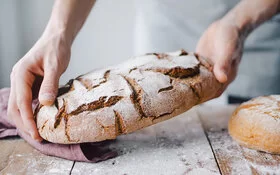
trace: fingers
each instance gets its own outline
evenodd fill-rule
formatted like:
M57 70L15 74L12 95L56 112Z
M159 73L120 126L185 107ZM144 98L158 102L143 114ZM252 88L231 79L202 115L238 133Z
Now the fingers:
M42 83L41 86L39 94L39 100L41 104L46 105L52 105L54 102L56 98L59 84L59 75L57 70L45 69L44 78Z
M14 98L10 100L8 107L8 112L9 110L8 115L9 119L12 120L12 121L16 127L18 129L22 132L27 133L25 134L29 134L25 127L23 123L18 109L17 110L16 99Z
M216 78L220 83L226 83L228 80L228 76L230 64L230 61L229 60L224 58L224 59L217 60L214 64L214 68L213 71Z
M199 41L197 45L196 52L202 56L209 59L213 62L213 71L216 78L220 83L230 83L234 78L233 72L235 68L234 66L239 66L233 64L236 58L241 58L242 47L243 45L243 40L240 41L238 32L235 27L231 25L225 24L220 21L217 21L210 25L208 29L204 33Z
M16 96L16 92L15 87L16 87L13 73L12 72L11 79L11 87L9 99L8 106L8 117L11 122L20 130L26 133L27 133L27 130L25 130L23 123L21 119L20 114L17 107Z
M197 48L197 53L205 58L211 59L210 60L214 63L213 72L217 80L221 83L226 83L228 80L228 75L230 71L229 72L231 62L231 58L227 55L226 54L222 54L219 56L208 52L202 51L198 49Z
M214 66L213 71L216 78L220 83L224 83L227 82L228 78L227 76L228 68L227 63L228 65L227 58L228 57L224 57L225 54L220 54L220 56L217 56L217 54L213 52L214 48L213 50L212 45L209 45L207 38L207 33L203 35L201 40L198 43L196 49L196 53L197 53L202 56L211 60L214 64Z
M19 74L23 76L22 77L18 76L16 78L16 87L15 87L17 96L16 94L17 105L25 130L27 130L30 136L34 139L39 141L42 140L42 139L39 134L35 123L32 108L32 85L34 81L35 77L32 73L28 72L19 72Z

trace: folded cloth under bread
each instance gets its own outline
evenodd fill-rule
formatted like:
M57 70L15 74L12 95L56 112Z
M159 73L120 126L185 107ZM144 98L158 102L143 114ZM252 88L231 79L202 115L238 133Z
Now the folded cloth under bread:
M106 160L117 156L117 152L109 149L109 146L111 141L107 141L95 143L72 144L66 145L51 143L46 141L38 142L34 140L28 135L23 132L20 132L9 120L7 116L8 101L10 90L9 88L0 89L0 139L8 137L16 136L20 136L32 146L39 151L44 154L48 155L62 158L75 161L92 162L96 162ZM33 109L36 105L36 101L33 101Z

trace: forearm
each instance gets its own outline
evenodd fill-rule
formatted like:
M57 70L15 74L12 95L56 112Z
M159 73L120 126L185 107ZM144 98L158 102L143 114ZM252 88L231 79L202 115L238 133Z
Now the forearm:
M280 9L280 0L243 0L235 6L229 13L224 16L222 20L230 23L236 26L245 38L253 29L254 29L261 24L267 20L268 20L278 13L279 13Z
M71 45L73 41L79 31L83 25L89 13L95 2L95 0L56 0L54 4L51 16L46 28L44 34L55 33L61 33L68 41Z

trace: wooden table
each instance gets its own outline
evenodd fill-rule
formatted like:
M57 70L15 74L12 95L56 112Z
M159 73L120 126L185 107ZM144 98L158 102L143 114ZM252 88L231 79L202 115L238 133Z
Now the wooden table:
M120 154L118 157L97 163L86 163L70 161L58 158L43 155L31 147L23 139L4 139L0 140L0 174L105 174L153 174L199 174L226 174L280 174L280 156L260 152L242 147L232 140L227 131L227 122L235 106L218 106L202 105L191 110L173 119L167 121L131 134L119 137L112 147L116 148Z

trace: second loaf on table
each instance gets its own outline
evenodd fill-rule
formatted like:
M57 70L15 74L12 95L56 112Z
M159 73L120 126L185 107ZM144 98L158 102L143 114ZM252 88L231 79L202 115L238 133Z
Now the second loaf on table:
M71 143L94 142L115 138L119 135L129 133L159 122L169 119L186 111L195 105L211 99L215 97L221 86L215 78L212 72L212 65L202 58L182 50L173 53L159 54L154 53L132 58L121 64L103 69L93 71L69 81L64 87L60 88L58 96L53 106L38 106L35 112L35 117L39 133L45 139L51 142L67 144Z

